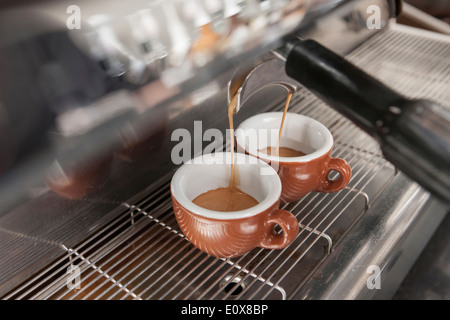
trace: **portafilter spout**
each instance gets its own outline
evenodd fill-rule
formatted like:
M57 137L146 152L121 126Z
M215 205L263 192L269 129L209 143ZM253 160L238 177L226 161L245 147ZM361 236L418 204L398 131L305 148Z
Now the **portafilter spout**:
M261 63L252 69L242 70L236 73L229 85L229 101L236 98L236 113L248 98L256 92L270 85L281 85L288 90L295 91L297 87L296 81L330 106L351 120L358 126L377 140L384 156L399 169L426 189L450 208L450 110L432 101L424 99L413 99L407 98L337 54L313 40L298 39L286 45L286 52L273 52L276 59Z
M234 100L236 105L233 113L237 113L245 102L254 94L270 86L280 86L286 89L288 92L293 93L298 89L299 85L295 80L287 75L285 71L285 64L281 59L271 58L265 61L256 61L240 67L233 75L231 79L228 83L228 105Z

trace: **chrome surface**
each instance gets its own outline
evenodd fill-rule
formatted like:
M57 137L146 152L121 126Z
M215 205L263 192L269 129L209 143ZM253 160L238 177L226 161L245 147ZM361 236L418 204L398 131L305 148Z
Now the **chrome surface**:
M378 155L376 143L367 144L365 137L359 141L363 144L339 142L343 137L358 135L360 131L346 120L330 110L305 91L293 98L292 111L315 117L328 126L336 138L335 155L345 157L353 167L354 177L348 187L339 194L312 194L297 203L292 203L284 207L297 215L302 230L294 243L284 250L272 250L256 249L245 256L229 260L215 259L201 252L186 240L180 231L172 212L167 177L159 184L124 203L122 213L118 215L106 227L83 243L67 249L67 254L59 259L44 272L21 288L7 295L7 299L63 298L68 299L88 298L149 299L266 299L289 299L303 281L311 276L316 268L332 251L352 225L366 210L369 204L396 175L395 169ZM66 275L60 276L72 263L82 269L82 289L77 292L66 290ZM235 288L230 288L229 283L234 283ZM276 108L281 111L282 104Z
M422 239L429 239L445 216L446 212L445 208L438 203L428 203L430 200L428 194L401 174L386 191L386 196L374 202L341 243L328 258L325 264L323 264L296 295L295 299L344 299L348 300L363 299L391 299L400 285L405 275L426 244ZM375 287L375 281L379 282L379 287Z
M24 95L22 90L38 88L33 81L41 78L29 70L44 74L49 84L54 85L63 100L51 105L61 111L54 126L44 132L45 139L38 149L15 163L11 170L2 175L0 181L0 297L5 294L46 266L68 248L72 248L97 232L119 212L122 203L139 193L151 190L156 181L170 175L179 163L174 163L171 158L172 149L180 141L173 132L184 130L189 132L194 146L183 157L182 162L201 153L206 143L202 138L207 128L216 128L224 132L228 126L227 118L221 116L227 101L227 83L232 77L235 67L247 60L215 61L220 70L207 68L198 74L195 81L188 81L182 93L167 87L160 81L152 81L142 86L125 86L120 77L107 77L101 66L83 56L65 32L51 33L55 24L48 23L51 19L40 20L28 10L15 11L22 19L11 19L16 15L7 15L8 19L0 19L0 23L10 27L0 28L1 40L16 44L1 48L6 55L1 57L16 62L9 68L18 70L5 82L20 89L14 97L14 110L30 107L40 96ZM352 45L380 31L364 28L359 14L354 14L353 1L324 1L315 1L300 27L301 32L319 38L323 36L322 25L338 25L330 31L343 31ZM83 169L100 155L109 157L111 164L106 182L97 192L78 199L68 199L51 190L46 180L49 173L64 177L66 165L75 162ZM247 107L236 115L236 123L258 112L272 109L284 99L285 91L269 88L256 94L248 101ZM42 120L38 108L25 120L38 123ZM66 81L55 81L54 73L69 72ZM60 12L66 13L66 2L52 2ZM70 111L64 108L64 102L81 102ZM30 61L31 70L24 68L22 61ZM358 11L364 14L365 8L361 4ZM0 135L0 147L4 141L5 135ZM32 136L38 136L38 132L32 130ZM10 5L5 8L12 11L14 6ZM271 57L270 53L257 58ZM22 25L23 18L30 23ZM131 6L123 14L133 10ZM110 10L118 10L113 5ZM4 33L12 29L12 33Z
M333 155L347 159L353 170L353 177L346 189L334 194L312 193L296 203L287 204L284 208L294 213L299 221L300 233L292 245L283 250L256 249L244 256L230 260L215 259L196 249L180 232L172 212L169 189L170 178L177 166L170 158L172 149L179 141L172 135L177 128L190 131L193 141L200 141L186 157L185 161L202 152L204 145L201 138L207 128L217 128L224 132L228 128L225 107L227 100L227 83L235 71L231 68L211 78L178 99L166 102L162 113L144 113L135 118L116 122L121 128L97 133L95 141L109 141L111 132L117 133L121 141L134 142L143 134L138 128L150 127L151 142L143 148L145 157L137 157L133 150L112 153L113 161L108 181L100 192L77 200L66 199L53 192L43 183L23 189L20 206L4 209L0 217L0 299L298 299L331 297L346 298L388 298L441 218L442 210L421 188L407 179L382 157L377 142L301 87L292 98L290 111L308 115L324 123L333 134L336 142ZM447 107L449 102L448 37L393 25L386 30L367 30L363 18L368 1L356 1L358 9L350 10L335 0L336 8L324 19L316 19L302 32L302 36L315 38L340 53L349 53L347 57L367 71L409 96L432 98ZM283 109L286 91L279 88L268 88L253 95L236 117L236 124L257 112ZM367 289L367 263L381 264L382 270L382 289L375 291ZM72 291L67 285L72 266L80 268L81 287ZM163 92L164 87L144 87L137 94L144 101L155 92ZM114 92L112 101L137 101L124 90ZM382 0L376 2L386 9L382 12L384 27L388 26L389 9ZM76 145L87 145L83 137L71 141ZM218 146L230 147L222 141L214 141ZM343 275L333 274L334 269L343 270ZM58 138L60 133L51 132Z
M250 97L262 90L264 90L271 86L279 86L285 89L289 93L294 93L300 85L293 79L285 74L283 61L277 58L272 58L261 62L255 62L248 66L239 68L233 75L227 86L228 88L228 104L233 100L231 99L236 99L235 113L239 112L240 109Z
M303 299L388 299L392 297L409 269L446 214L446 209L442 204L430 198L426 192L400 174L385 192L385 196L373 203L341 244L317 272L318 276L309 280L297 297ZM449 72L450 37L396 24L391 24L391 30L382 36L373 38L365 45L346 56L369 72L412 98L431 97L449 109L448 103L450 96L448 90L438 90L450 85ZM381 289L368 289L367 280L372 274L371 266L378 266L381 272L379 276ZM377 51L370 50L373 46L378 47ZM410 63L414 64L414 68L409 67Z
M329 127L337 144L332 154L347 159L353 169L353 177L347 188L336 194L313 193L296 203L289 204L284 207L295 214L301 227L300 234L292 245L283 250L256 249L245 256L229 260L215 259L201 252L188 242L180 231L173 216L169 194L170 171L156 183L122 203L104 226L81 243L64 247L66 251L44 270L4 296L5 299L274 299L341 298L390 298L408 265L414 260L414 253L403 249L421 246L432 233L442 217L442 207L430 204L430 196L418 186L407 179L380 155L377 143L348 121L319 101L307 91L301 89L294 94L291 111L314 117ZM429 63L427 52L435 56L434 64L448 57L445 53L448 48L445 38L428 36L403 27L393 26L390 30L373 38L347 57L381 78L402 84L404 94L431 96L445 104L449 92L435 89L435 78L430 77L430 68L426 68L428 76L420 84L421 94L412 89L419 84L400 63L408 64L411 60L399 59L404 54L415 55L414 64L419 68L424 63ZM368 290L366 282L369 275L366 267L371 265L378 265L382 271L381 290ZM67 269L72 264L80 267L82 283L80 290L69 290L66 285ZM450 79L442 68L434 68L443 84ZM396 67L396 78L384 78L392 66ZM284 105L279 103L267 109L281 110ZM394 44L402 43L402 55ZM421 51L413 50L417 46L423 46Z

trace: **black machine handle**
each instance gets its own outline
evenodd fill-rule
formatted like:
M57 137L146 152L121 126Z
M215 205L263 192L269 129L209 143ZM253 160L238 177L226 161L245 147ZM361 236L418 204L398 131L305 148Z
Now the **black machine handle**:
M292 46L286 61L286 73L304 86L329 105L350 119L358 126L378 140L384 156L400 170L421 185L450 208L450 111L434 102L426 100L411 100L404 97L349 62L342 57L312 40L300 40Z

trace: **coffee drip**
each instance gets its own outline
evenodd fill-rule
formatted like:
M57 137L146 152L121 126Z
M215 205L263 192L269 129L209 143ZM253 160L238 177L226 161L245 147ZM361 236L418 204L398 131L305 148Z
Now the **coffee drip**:
M233 115L234 115L237 103L237 94L235 94L231 100L228 107L228 118L229 122L230 140L230 152L231 158L230 165L231 163L230 170L230 183L229 188L235 188L234 171L234 132Z
M292 92L289 92L286 100L281 123L279 133L276 147L275 151L276 151L275 155L279 155L279 148L281 137L282 131L284 124L287 112L287 110L289 106L292 95Z
M237 184L235 178L234 153L234 132L233 117L237 103L237 94L233 98L230 102L228 108L228 117L229 123L231 148L230 153L231 158L230 165L230 179L229 186L224 188L219 188L205 192L200 195L193 200L193 203L201 207L211 210L222 212L238 211L247 209L256 205L259 202L251 196L241 190L236 186Z
M201 207L212 210L224 212L244 210L249 208L259 203L255 199L238 188L236 186L234 159L234 129L233 118L236 109L238 94L235 93L228 106L228 114L230 138L230 181L228 187L211 190L204 193L195 198L193 202ZM279 146L281 138L282 130L289 105L293 93L289 91L285 105L277 143L276 147L268 147L259 151L269 154L285 157L294 157L304 155L304 153L293 149Z
M293 93L289 92L286 100L280 128L277 142L276 147L269 146L258 150L258 151L266 154L275 156L280 157L297 157L306 155L306 153L291 148L285 147L280 147L280 143L283 129L287 112L291 99Z

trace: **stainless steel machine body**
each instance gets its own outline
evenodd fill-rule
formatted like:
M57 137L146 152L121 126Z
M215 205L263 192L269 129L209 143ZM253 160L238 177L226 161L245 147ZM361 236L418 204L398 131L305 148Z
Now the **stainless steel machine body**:
M111 88L92 95L83 108L73 107L73 101L59 100L67 109L56 112L56 126L45 132L51 142L43 151L34 153L2 176L0 226L0 298L5 299L359 299L390 299L409 269L446 214L446 208L384 158L376 141L304 88L299 88L292 99L290 111L313 117L328 127L335 138L334 156L345 158L352 167L353 177L345 190L332 194L312 193L297 202L284 205L299 219L300 232L293 244L282 250L255 249L244 256L232 259L216 259L196 249L182 234L173 215L169 187L171 176L180 163L173 163L172 151L181 141L177 132L189 132L191 151L183 156L188 160L212 144L218 149L230 147L227 141L206 139L208 129L218 129L224 133L227 128L227 83L240 61L272 57L271 49L280 48L282 36L278 34L275 39L228 59L220 57L212 63L196 67L194 75L178 82L158 82L160 69L169 70L165 65L153 70L146 82L142 73L130 73L130 81L110 83ZM409 97L432 99L450 109L450 37L395 24L395 2L379 0L362 1L324 1L311 8L301 24L290 30L304 38L312 38L345 57L364 70ZM100 154L107 154L107 178L97 192L73 200L58 193L45 184L46 168L60 177L67 163L74 159L83 167ZM253 114L271 110L282 111L286 91L268 87L254 95L236 116L236 125ZM367 7L375 4L380 8L381 28L367 28ZM119 62L110 60L106 69L111 80L126 73ZM80 287L72 288L74 268L80 271ZM83 79L90 87L94 82L88 77Z

